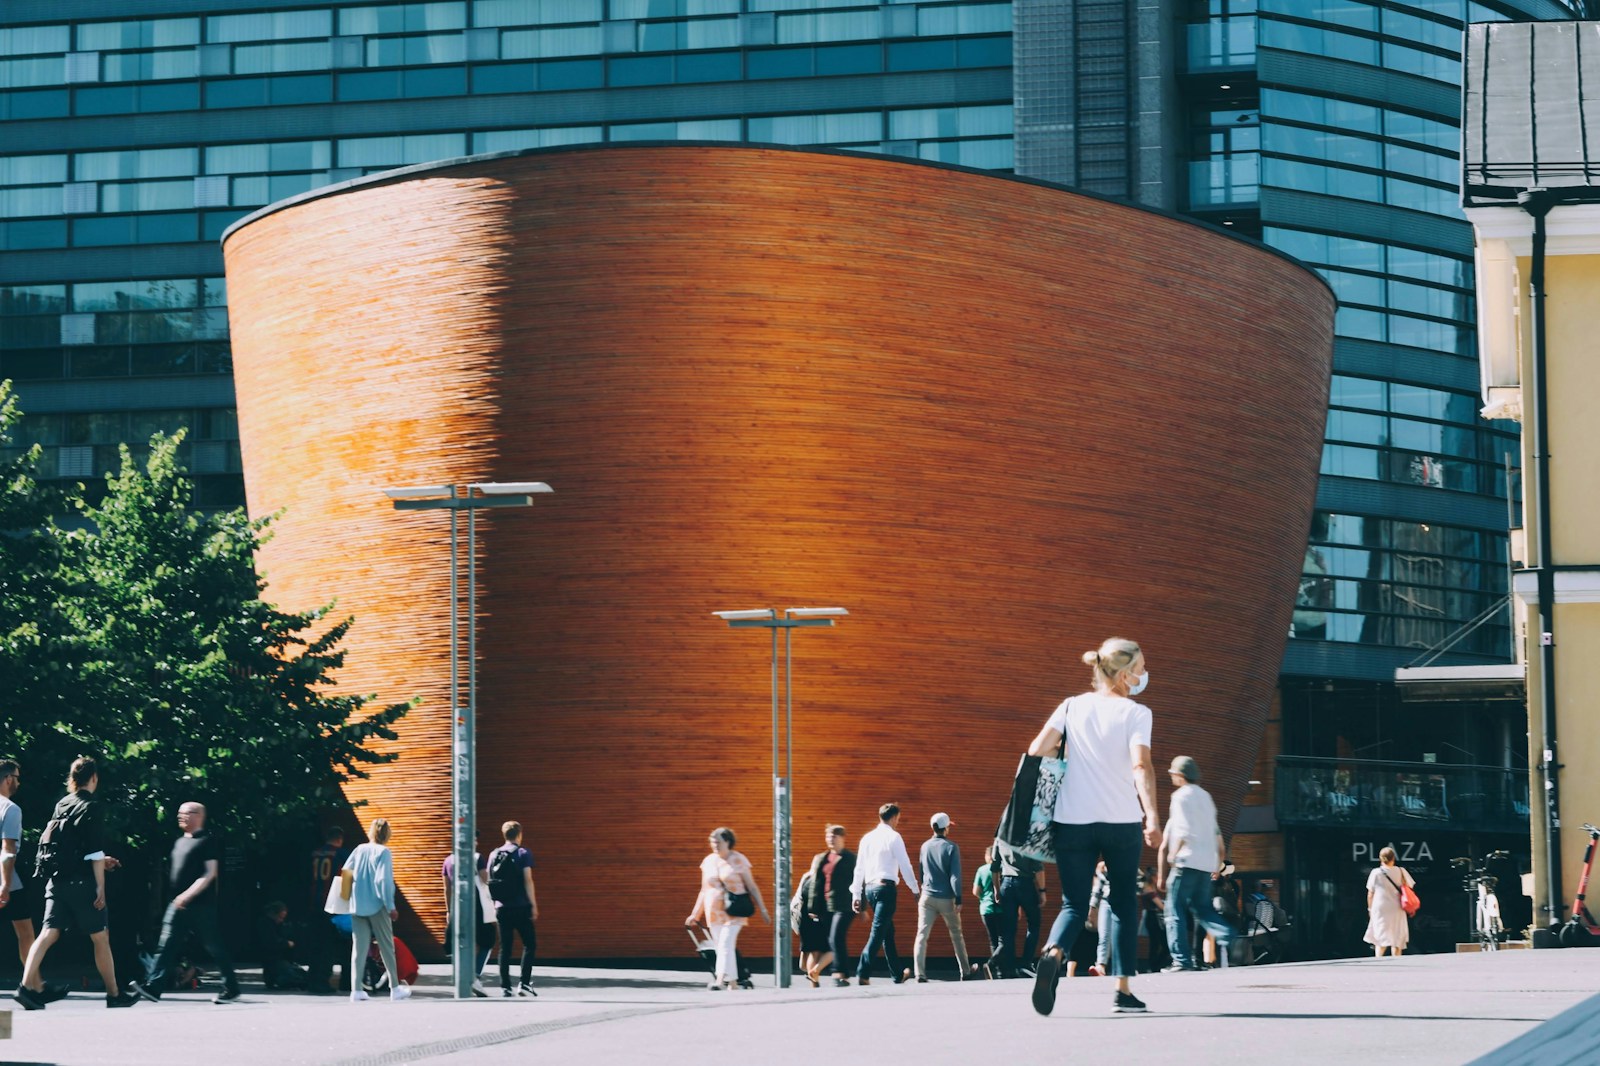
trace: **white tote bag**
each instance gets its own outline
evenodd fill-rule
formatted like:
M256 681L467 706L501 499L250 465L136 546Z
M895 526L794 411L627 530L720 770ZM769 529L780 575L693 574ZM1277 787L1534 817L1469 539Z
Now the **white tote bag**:
M344 898L341 894L341 878L336 876L332 880L324 908L325 912L331 915L351 914L351 899Z

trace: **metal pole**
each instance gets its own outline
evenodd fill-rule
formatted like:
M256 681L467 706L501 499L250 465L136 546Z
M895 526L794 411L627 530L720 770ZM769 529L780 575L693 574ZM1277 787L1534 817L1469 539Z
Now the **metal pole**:
M780 790L777 847L778 874L775 891L777 899L777 920L774 924L780 952L778 956L778 988L789 988L791 983L791 948L789 922L790 879L792 870L791 847L792 761L792 631L787 625L784 629L785 657L784 675L785 685L785 719L784 742L785 773Z
M452 972L455 995L460 999L471 998L471 984L476 976L471 969L471 961L475 956L475 888L476 866L473 856L473 835L471 831L470 746L462 715L459 685L459 526L457 509L450 508L450 608L450 669L452 752L452 829L455 878L453 885ZM453 501L457 496L457 488L452 484L449 495Z
M779 774L779 714L777 627L771 629L772 756L773 774L774 888L773 908L781 915L774 923L773 958L776 988L787 988L787 947L783 940L781 913L788 902L777 894L782 890L778 887L783 877L783 859L781 841L781 815L783 796L783 782Z

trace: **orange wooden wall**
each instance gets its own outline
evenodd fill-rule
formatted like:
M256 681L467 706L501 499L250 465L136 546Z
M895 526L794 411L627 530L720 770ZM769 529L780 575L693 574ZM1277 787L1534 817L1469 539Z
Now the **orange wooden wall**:
M250 221L225 242L242 442L251 514L285 511L260 559L275 601L297 608L332 600L357 619L342 685L389 700L420 694L426 702L403 724L402 760L348 791L390 819L413 939L442 933L437 864L448 849L447 522L443 515L393 513L381 485L545 479L558 494L480 522L480 823L491 846L502 819L520 818L539 863L542 955L572 957L679 955L707 830L732 825L771 893L769 674L766 634L728 631L712 609L843 604L852 614L838 627L795 637L795 863L801 870L833 819L859 837L892 798L913 853L934 810L950 812L970 870L1004 805L1017 756L1060 699L1085 687L1079 653L1114 633L1141 640L1151 661L1156 758L1195 754L1230 823L1250 773L1287 631L1313 501L1331 351L1332 295L1312 274L1274 254L1183 221L1015 179L870 156L723 146L667 145L551 151L438 167L313 197ZM758 925L741 946L761 956L771 937ZM907 951L916 918L908 899L899 916Z

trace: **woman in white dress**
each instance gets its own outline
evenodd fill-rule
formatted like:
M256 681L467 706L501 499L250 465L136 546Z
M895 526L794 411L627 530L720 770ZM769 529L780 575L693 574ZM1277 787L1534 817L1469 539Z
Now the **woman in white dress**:
M1369 912L1369 924L1363 940L1374 947L1375 957L1382 957L1386 948L1396 957L1402 954L1409 941L1409 923L1401 901L1401 885L1415 886L1415 881L1405 869L1397 865L1397 855L1393 847L1385 847L1380 852L1381 864L1370 873L1367 882L1367 904Z

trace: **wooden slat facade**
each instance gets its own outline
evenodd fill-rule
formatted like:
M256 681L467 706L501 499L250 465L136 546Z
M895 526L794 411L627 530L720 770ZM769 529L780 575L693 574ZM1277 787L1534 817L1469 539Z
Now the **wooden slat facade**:
M395 514L382 485L544 479L558 490L528 510L479 517L480 824L491 847L503 818L521 819L538 860L542 956L635 957L681 954L707 830L730 824L771 894L769 646L765 633L729 631L712 609L843 604L848 620L794 637L796 878L834 819L859 838L886 799L899 802L913 853L934 810L950 812L970 871L1004 803L1018 754L1060 699L1085 687L1079 653L1115 633L1141 640L1151 662L1156 758L1194 754L1230 823L1250 774L1288 628L1315 490L1331 354L1333 296L1311 273L1276 255L1182 220L1019 180L880 157L725 146L667 145L548 151L441 167L314 197L250 221L225 242L241 435L251 514L284 511L260 559L274 601L297 608L330 601L355 618L342 685L386 699L425 698L403 725L402 760L348 791L391 820L410 937L428 954L443 930L438 864L448 849L448 525L443 513ZM740 947L764 956L771 934L756 924ZM909 953L916 909L900 908L901 946ZM985 935L973 909L966 934L977 952Z

